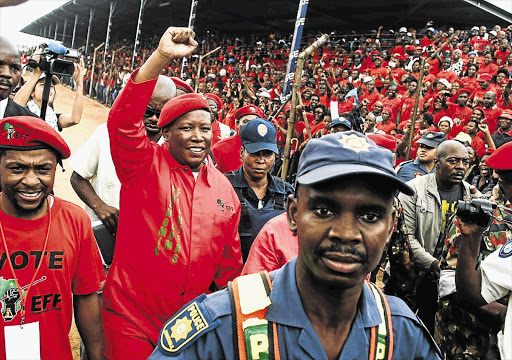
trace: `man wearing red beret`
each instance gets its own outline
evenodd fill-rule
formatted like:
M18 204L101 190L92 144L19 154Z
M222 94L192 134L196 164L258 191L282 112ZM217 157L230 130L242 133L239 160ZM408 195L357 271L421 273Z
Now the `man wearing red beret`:
M237 231L240 214L240 203L228 180L216 169L208 156L212 139L210 106L202 94L186 94L173 98L163 107L159 120L165 142L161 147L148 140L142 125L142 118L159 74L171 61L191 54L197 46L192 29L170 27L164 34L157 49L140 69L134 72L110 111L108 124L113 162L122 185L120 213L114 258L105 287L103 308L105 339L105 355L107 359L145 359L150 355L157 343L159 331L165 321L183 305L203 293L226 286L227 282L238 275L242 266L239 236Z
M260 108L251 104L238 109L235 113L237 132L234 136L221 140L212 146L212 153L217 164L217 168L224 174L230 171L235 171L239 169L242 164L239 154L242 144L239 134L242 127L254 118L264 118L264 115Z
M72 322L74 307L76 323L90 359L101 359L103 344L100 304L97 292L105 278L102 264L88 215L79 207L52 195L57 165L70 156L70 150L60 135L44 121L25 116L6 117L0 123L0 184L3 191L0 197L0 288L1 315L0 322L0 359L71 359L72 355L68 335ZM17 342L24 346L13 345Z

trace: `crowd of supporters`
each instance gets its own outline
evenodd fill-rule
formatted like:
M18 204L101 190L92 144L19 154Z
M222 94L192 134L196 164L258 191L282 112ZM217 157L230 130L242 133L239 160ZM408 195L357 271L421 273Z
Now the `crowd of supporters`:
M416 89L420 89L418 120L413 140L430 130L445 132L449 140L465 130L469 119L473 118L487 125L491 135L500 131L498 118L503 109L512 109L510 94L510 82L512 67L512 28L476 26L468 30L436 29L429 21L424 29L418 30L401 27L398 31L379 29L368 34L334 34L328 43L316 50L305 64L301 87L302 102L313 136L327 133L331 119L342 116L351 121L352 128L366 132L383 132L394 135L399 143L398 158L406 158L407 132L415 102ZM202 93L212 93L220 97L222 104L218 116L220 121L235 130L234 114L239 107L252 103L261 108L267 117L272 116L278 132L278 142L283 146L287 112L275 113L281 103L280 99L290 50L291 36L279 34L264 36L234 37L207 34L183 74L181 61L174 62L165 69L165 75L183 78L191 87ZM101 51L97 53L93 74L92 54L88 55L87 75L85 81L85 91L107 105L111 104L128 79L133 67L137 68L157 47L157 38L149 38L144 41L134 60L132 47L113 44L105 57ZM482 131L477 132L477 140L473 133L468 133L479 157L489 145ZM301 144L308 136L305 126L299 122L295 136ZM510 128L501 128L497 141L499 145L511 139ZM426 59L422 84L418 85L421 59ZM316 36L304 36L301 48L315 40ZM201 61L199 56L220 48ZM447 115L451 121L438 121ZM416 147L414 141L412 158ZM486 98L488 92L495 93Z

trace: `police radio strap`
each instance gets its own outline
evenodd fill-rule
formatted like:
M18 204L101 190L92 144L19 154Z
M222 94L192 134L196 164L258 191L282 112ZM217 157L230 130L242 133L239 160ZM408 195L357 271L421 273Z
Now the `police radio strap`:
M376 285L367 281L366 283L372 292L376 301L377 307L382 320L380 324L371 328L370 331L370 341L369 360L386 359L391 360L393 356L393 348L394 344L391 313L386 297Z
M51 210L50 201L47 197L48 215L48 224L45 238L42 253L41 251L42 256L35 272L30 283L29 284L27 290L23 296L23 289L20 285L15 273L11 258L10 257L3 229L2 223L0 220L0 233L5 250L7 259L15 281L20 298L21 302L21 320L20 324L23 328L25 317L25 309L26 299L28 298L28 294L32 286L35 282L36 277L40 269L43 262L44 253L46 252L49 236L51 225Z
M270 297L272 286L271 279L267 271L260 273L242 276L228 283L228 287L233 317L233 341L235 360L252 360L264 358L271 360L280 360L279 346L277 328L276 324L265 319L268 306L271 304Z

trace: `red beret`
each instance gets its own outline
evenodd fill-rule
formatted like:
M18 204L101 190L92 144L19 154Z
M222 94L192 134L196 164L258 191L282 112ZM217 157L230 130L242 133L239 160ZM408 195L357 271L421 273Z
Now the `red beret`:
M191 94L186 94L179 96L173 98L166 103L162 110L157 124L159 127L163 127L167 125L179 117L183 115L188 112L199 109L202 109L210 112L210 107L206 99L202 94L193 93Z
M401 139L405 136L402 134L397 134L396 133L395 138L400 139Z
M256 74L254 72L250 72L248 76L252 77L256 77Z
M397 146L396 140L394 136L386 134L368 134L367 137L373 141L379 146L387 149L391 151L395 151Z
M206 99L211 99L215 101L217 105L219 112L222 109L223 105L222 101L217 95L210 93L206 93L205 95Z
M370 53L377 55L380 55L380 52L378 50L374 50Z
M490 157L485 160L486 165L494 169L499 170L512 170L512 142L508 142L500 147L492 153Z
M483 73L479 75L481 76L476 80L480 82L486 81L490 81L492 78L492 76L490 74L486 73Z
M264 114L260 108L256 106L251 104L252 105L247 105L238 109L235 113L235 119L238 120L243 116L246 115L255 115L260 118L265 118Z
M64 160L71 155L69 147L61 136L49 125L43 120L38 118L26 116L6 117L0 121L0 148L18 150L32 150L46 148L51 148L58 152Z
M194 91L192 87L187 83L181 79L177 77L171 77L175 84L177 89L179 89L187 93L193 93Z
M405 48L406 51L414 51L416 47L411 45L406 45Z
M472 94L471 93L468 89L460 89L458 92L458 94L462 94L464 93L468 95Z
M512 120L512 110L506 109L497 117L499 118L503 118L507 119Z

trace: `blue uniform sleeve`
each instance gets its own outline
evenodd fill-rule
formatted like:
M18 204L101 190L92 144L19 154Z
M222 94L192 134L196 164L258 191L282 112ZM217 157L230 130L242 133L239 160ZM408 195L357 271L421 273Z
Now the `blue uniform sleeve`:
M203 295L187 304L163 325L159 337L157 347L148 359L152 360L175 359L197 360L210 359L234 359L233 344L232 320L229 296L227 290L223 290L207 296Z

